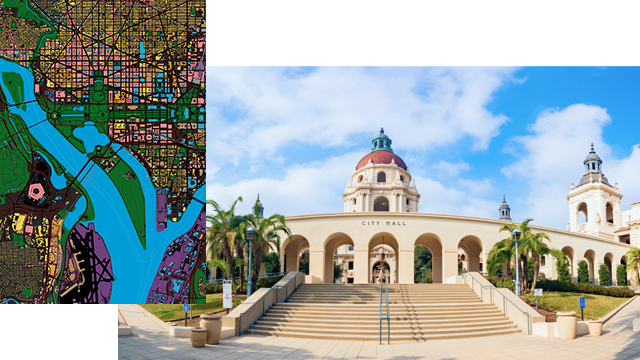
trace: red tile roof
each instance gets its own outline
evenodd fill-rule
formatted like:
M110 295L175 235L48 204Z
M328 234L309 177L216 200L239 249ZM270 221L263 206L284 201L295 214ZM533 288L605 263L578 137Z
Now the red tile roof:
M396 165L407 171L407 166L401 158L393 153L386 151L374 151L364 156L359 162L356 167L356 171L357 170L367 165L370 158L374 164L391 164L393 158L395 161Z
M629 227L624 227L622 228L621 228L613 232L615 233L624 231L632 229Z

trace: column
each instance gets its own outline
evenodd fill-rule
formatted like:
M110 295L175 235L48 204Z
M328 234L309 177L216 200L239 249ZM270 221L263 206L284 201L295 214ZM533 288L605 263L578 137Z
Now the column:
M433 283L443 283L443 279L442 275L443 271L443 258L442 253L438 254L433 253L432 256L432 273Z
M399 271L398 282L400 284L414 284L414 273L415 269L414 262L414 249L413 248L409 249L399 249L398 260L397 258Z
M391 208L390 206L391 211L396 212L397 212L397 202L398 202L397 198L397 194L396 193L392 193L392 204L390 204Z
M359 193L357 197L357 210L355 211L362 212L363 210L363 197L362 193Z
M324 276L324 266L325 262L324 249L310 248L309 257L310 255L309 264L309 275L312 276L312 283L321 282Z
M401 193L399 197L400 199L399 204L400 202L400 205L398 211L400 212L404 212L405 204L406 202L404 193Z
M548 278L557 280L557 274L556 263L555 259L551 254L547 254L546 256L547 260Z
M456 278L458 275L458 248L444 248L442 256L443 258L443 283L452 284L456 284Z
M368 256L368 249L360 249L354 246L354 284L367 284L368 282L369 271Z

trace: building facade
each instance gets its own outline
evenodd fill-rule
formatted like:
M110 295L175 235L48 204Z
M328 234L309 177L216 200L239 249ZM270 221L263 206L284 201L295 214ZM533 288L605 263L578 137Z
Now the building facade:
M494 244L510 235L497 231L502 225L511 223L510 210L504 197L497 219L452 215L419 213L420 194L406 164L391 148L392 141L382 130L373 140L371 151L358 162L343 194L344 213L336 213L290 216L285 219L293 234L282 243L281 264L283 272L299 270L299 255L303 249L309 248L309 282L322 283L342 282L359 284L376 282L383 249L385 253L384 266L389 266L390 282L405 284L414 283L414 248L419 245L427 246L432 254L432 274L434 283L453 283L458 273L458 261L464 258L464 266L470 271L481 271L486 268L487 255ZM612 187L602 172L602 161L592 148L584 163L586 171L577 187L572 186L568 196L570 219L566 230L531 225L534 232L543 230L553 241L546 246L562 250L570 261L570 268L574 282L577 275L577 263L584 259L588 263L591 282L597 282L599 264L606 264L613 275L618 264L626 264L625 253L633 246L639 246L640 203L634 204L631 210L621 212L620 203L621 196L616 185ZM549 257L545 257L541 271L548 278L556 278L555 261ZM347 264L341 280L334 278L334 265L336 261ZM586 220L581 223L579 213L584 213Z

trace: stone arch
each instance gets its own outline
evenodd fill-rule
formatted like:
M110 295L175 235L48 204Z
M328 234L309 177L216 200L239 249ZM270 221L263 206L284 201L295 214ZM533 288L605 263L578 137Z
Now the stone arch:
M398 284L399 264L398 258L399 250L399 244L395 236L387 232L379 232L370 239L368 243L368 249L367 258L369 259L368 268L368 282L371 283L373 279L372 276L372 265L380 258L376 258L373 262L371 254L376 248L383 244L383 236L384 238L384 245L388 250L392 250L395 260L391 261L389 258L390 253L386 251L386 258L389 263L395 262L395 266L390 263L390 278Z
M581 225L580 222L580 213L584 214L586 224L589 220L588 219L588 205L584 202L582 202L577 206L576 211L576 224Z
M377 279L381 277L380 270L382 268L386 268L388 272L389 270L390 272L390 266L388 262L387 261L377 260L372 266L370 270L372 274L372 282L375 283L379 283ZM388 283L392 283L390 277L388 279Z
M354 246L354 242L352 238L347 234L342 232L336 232L327 237L323 245L325 257L324 262L324 272L323 283L335 283L334 274L334 262L340 260L340 256L335 255L336 250L343 245L349 245ZM354 266L356 265L354 262Z
M484 271L486 266L480 264L487 261L486 260L483 255L484 251L484 246L481 240L477 237L473 235L467 235L460 240L457 247L465 252L467 264L467 271L472 272Z
M620 260L620 264L627 265L627 260L626 255L623 255Z
M611 202L607 202L605 208L605 222L608 224L614 225L614 208Z
M597 257L596 256L595 251L594 251L590 249L586 251L584 255L584 259L587 261L589 273L589 280L590 282L595 284L595 275L597 274L597 270L595 269L595 265Z
M280 252L282 253L280 261L281 265L281 271L285 272L296 271L300 271L299 264L299 256L302 250L309 247L309 243L307 239L303 236L299 234L295 234L287 238L283 243L281 247L282 251Z
M381 171L377 173L376 177L376 181L379 183L385 183L387 182L386 177L387 179L386 173L385 171Z
M604 264L607 265L607 266L609 270L609 277L610 281L609 285L611 285L612 284L614 280L613 273L613 258L614 260L613 254L609 252L604 257Z
M569 260L569 268L570 274L572 281L578 275L576 274L575 273L575 266L576 266L574 261L575 257L575 253L573 248L569 246L565 246L561 250Z
M374 201L373 211L390 211L389 200L386 196L380 196L376 197Z
M432 269L433 283L442 283L443 281L442 273L443 263L442 264L443 243L441 239L435 234L431 233L424 233L418 237L414 243L414 247L420 245L427 247L431 251L432 257Z
M363 175L360 175L358 178L358 183L362 183L363 179Z

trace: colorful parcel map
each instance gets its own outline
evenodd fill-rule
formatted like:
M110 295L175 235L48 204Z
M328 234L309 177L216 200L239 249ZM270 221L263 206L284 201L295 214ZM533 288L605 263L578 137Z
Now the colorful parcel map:
M0 0L0 303L204 303L205 178L205 0L118 0Z

